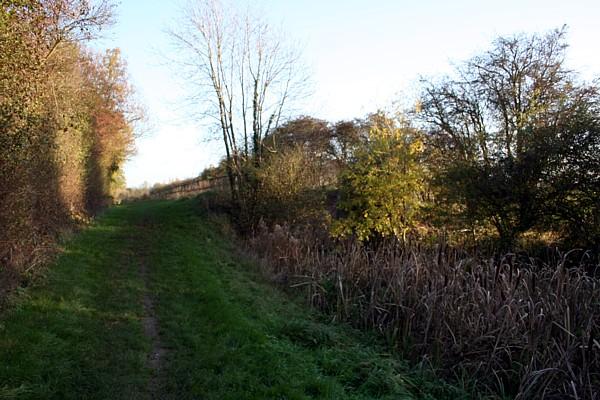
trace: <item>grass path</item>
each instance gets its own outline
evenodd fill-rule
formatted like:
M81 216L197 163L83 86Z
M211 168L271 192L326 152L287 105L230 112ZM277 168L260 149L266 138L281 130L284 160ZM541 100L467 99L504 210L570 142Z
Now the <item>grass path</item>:
M251 266L236 258L231 244L197 210L193 200L171 202L146 202L112 208L66 246L64 253L48 271L45 278L19 295L11 309L0 318L0 399L389 399L407 399L462 398L461 393L448 386L407 372L407 368L361 335L344 326L327 323L295 301L264 282Z

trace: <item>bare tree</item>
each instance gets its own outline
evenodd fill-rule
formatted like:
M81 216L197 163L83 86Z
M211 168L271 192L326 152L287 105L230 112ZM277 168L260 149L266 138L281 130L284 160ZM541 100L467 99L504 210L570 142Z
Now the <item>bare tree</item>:
M29 30L28 36L34 39L37 46L44 50L44 58L49 59L59 45L66 42L81 42L96 38L101 30L112 23L115 5L111 0L43 0L29 1L1 0L0 4L4 13L16 15Z
M188 77L198 90L194 97L203 103L203 117L213 118L221 132L227 161L227 171L231 188L232 200L237 204L240 193L240 186L246 183L243 168L250 164L258 167L262 161L263 139L267 133L278 126L290 101L304 91L306 81L299 63L299 53L291 47L287 46L266 21L248 11L241 13L229 4L225 4L219 0L193 0L188 3L181 26L170 33L184 56L182 64L188 73Z
M600 186L600 161L599 86L581 82L576 73L566 68L564 61L567 46L564 28L541 35L520 35L497 39L491 50L464 63L453 77L448 77L436 82L425 82L420 115L429 134L429 142L435 150L435 167L439 172L443 196L461 205L455 209L472 221L490 220L503 240L509 245L522 233L536 226L546 226L559 220L568 221L568 230L585 225L592 228L578 236L595 236L598 202L592 202Z

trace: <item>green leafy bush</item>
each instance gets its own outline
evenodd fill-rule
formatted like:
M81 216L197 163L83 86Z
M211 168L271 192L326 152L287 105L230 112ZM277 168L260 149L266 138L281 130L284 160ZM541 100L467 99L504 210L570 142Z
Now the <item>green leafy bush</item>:
M341 201L338 207L346 214L332 225L332 232L336 236L356 235L361 241L377 236L383 237L390 236L404 238L417 222L420 209L423 203L422 193L426 186L426 169L422 161L424 145L419 133L408 126L403 126L401 122L382 115L376 115L369 133L367 142L354 153L354 158L342 173L340 180Z

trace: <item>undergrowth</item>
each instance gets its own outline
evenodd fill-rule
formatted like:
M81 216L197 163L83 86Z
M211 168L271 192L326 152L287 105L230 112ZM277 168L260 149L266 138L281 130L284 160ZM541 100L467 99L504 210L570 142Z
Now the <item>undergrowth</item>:
M355 240L332 240L321 228L279 226L269 229L263 224L247 242L251 252L261 260L264 268L274 281L301 292L312 306L360 328L379 331L395 351L416 362L425 362L444 371L449 378L476 381L480 391L520 399L600 399L600 291L599 268L581 251L558 253L546 261L509 254L485 258L440 243L428 246L391 240L372 248Z

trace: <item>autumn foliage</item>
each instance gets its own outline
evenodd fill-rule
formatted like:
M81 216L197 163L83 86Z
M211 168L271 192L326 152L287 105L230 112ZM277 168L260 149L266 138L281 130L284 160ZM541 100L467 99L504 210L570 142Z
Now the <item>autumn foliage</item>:
M42 260L59 232L75 221L84 220L109 202L124 182L121 169L124 160L133 148L132 124L138 116L130 102L132 90L127 82L125 66L117 49L99 55L85 48L85 41L92 38L110 21L112 7L106 2L97 2L93 5L84 0L2 0L0 12L0 228L0 290Z

